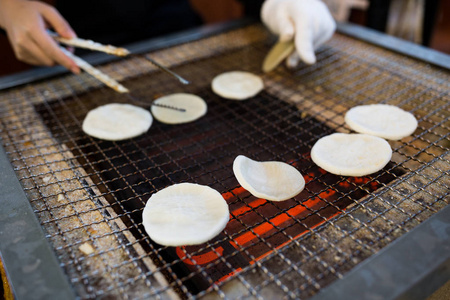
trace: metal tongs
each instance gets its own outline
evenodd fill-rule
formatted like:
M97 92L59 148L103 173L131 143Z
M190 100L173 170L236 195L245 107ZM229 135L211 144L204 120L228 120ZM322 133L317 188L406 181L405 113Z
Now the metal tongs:
M58 42L70 46L87 49L95 51L98 51L118 56L126 56L131 53L125 48L117 47L110 45L105 45L89 40L77 38L69 39L64 38L52 31L47 32ZM78 67L102 82L109 87L120 93L129 93L128 89L112 78L91 65L89 63L62 47L61 46L62 51L76 63ZM147 56L143 56L149 61L159 68L177 79L184 84L189 84L189 81L183 78L179 75L165 67L159 64L155 61Z

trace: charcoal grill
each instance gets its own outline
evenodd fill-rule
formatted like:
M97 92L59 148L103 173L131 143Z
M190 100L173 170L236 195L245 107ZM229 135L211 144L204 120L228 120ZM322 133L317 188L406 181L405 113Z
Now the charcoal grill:
M97 54L86 58L128 87L136 98L149 102L165 93L186 92L201 96L208 104L208 114L194 123L172 126L155 121L148 133L134 139L118 142L102 141L85 135L80 128L83 118L90 109L111 102L128 103L129 99L111 90L85 74L74 76L56 68L42 72L32 71L1 80L0 109L2 152L2 198L0 250L15 293L19 299L31 296L46 298L205 299L288 299L366 297L396 298L402 296L424 297L449 279L449 153L449 60L447 56L351 25L340 24L338 33L317 52L318 62L312 66L302 65L292 71L281 66L266 75L261 72L261 62L275 39L261 25L239 21L132 45L133 56L116 61ZM310 159L309 152L316 139L334 132L350 132L343 119L345 112L356 104L383 103L395 105L413 113L420 125L412 136L390 143L393 149L392 161L379 173L359 178L332 175L317 167ZM230 222L219 236L202 245L185 247L165 247L152 242L143 229L141 215L147 199L155 192L180 181L207 185L221 192L230 207ZM232 172L232 162L239 153L257 160L280 160L293 165L305 175L306 189L293 199L277 203L256 198L240 187ZM225 100L211 92L210 81L216 74L233 70L244 70L261 75L266 90L244 102ZM184 86L149 63L143 56L148 55L190 81L192 85ZM91 253L82 250L85 246L93 248Z

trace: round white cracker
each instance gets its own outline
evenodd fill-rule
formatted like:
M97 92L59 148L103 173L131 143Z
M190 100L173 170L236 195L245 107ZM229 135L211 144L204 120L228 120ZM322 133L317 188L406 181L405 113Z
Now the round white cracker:
M159 244L167 246L173 246L192 245L204 243L218 235L225 227L229 219L229 209L227 203L219 192L207 186L189 183L180 183L168 187L152 195L147 202L143 212L143 224L146 231L150 238Z
M412 134L416 130L418 123L414 115L401 109L401 108L392 105L380 104L372 104L353 107L345 114L345 121L348 125L351 128L357 132L369 134L391 140L399 140Z
M218 95L222 97L227 99L240 100L244 100L252 97L259 93L264 87L263 80L258 76L249 72L239 71L232 71L230 72L222 73L214 78L212 82L212 90Z
M82 130L87 134L100 139L112 141L116 141L123 140L135 137L147 132L151 125L152 125L153 119L149 111L133 105L114 103L101 106L89 111L84 120L82 126Z
M317 141L311 150L311 157L314 163L323 169L333 174L347 176L363 176L374 173L382 169L390 161L392 154L392 150L389 144L386 140L375 136L364 134L355 134L336 133L323 137Z
M295 168L287 163L276 161L269 161L261 162L255 161L242 155L240 155L235 158L233 165L233 171L240 185L256 197L274 201L281 201L289 199L300 193L305 188L305 180L299 171Z
M154 105L151 107L151 111L155 119L163 123L170 124L178 124L191 122L198 119L207 113L207 104L203 99L195 95L186 93L177 93L161 97L154 101L154 103L169 106L167 107L162 107ZM176 109L172 109L168 107L178 108ZM180 111L179 109L183 109L185 111Z

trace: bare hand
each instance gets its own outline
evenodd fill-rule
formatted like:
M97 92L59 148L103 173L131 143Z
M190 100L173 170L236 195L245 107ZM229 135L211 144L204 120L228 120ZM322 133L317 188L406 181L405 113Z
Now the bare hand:
M74 62L61 51L57 43L48 34L46 29L51 28L61 36L67 38L74 38L76 35L68 23L59 13L56 9L51 6L41 2L24 0L0 0L0 26L7 32L8 38L18 59L24 62L35 65L53 66L59 64L78 74L80 71Z

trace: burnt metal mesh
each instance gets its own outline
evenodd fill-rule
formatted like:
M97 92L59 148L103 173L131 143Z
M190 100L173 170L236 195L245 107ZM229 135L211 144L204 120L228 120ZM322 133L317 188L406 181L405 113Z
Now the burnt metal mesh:
M308 298L448 204L449 168L449 72L339 34L317 51L318 64L288 70L281 66L269 74L261 74L261 62L273 41L262 27L254 25L152 53L152 57L193 83L185 86L156 69L140 55L102 66L102 70L118 79L132 91L133 97L148 103L159 96L177 92L193 93L205 99L208 105L208 114L195 122L179 125L164 125L155 120L148 133L136 138L119 142L102 141L85 135L80 127L87 112L100 105L113 102L132 103L128 98L104 87L87 75L58 77L5 91L0 94L1 137L3 145L56 254L78 295L82 298L111 297L141 299L154 298L238 298L245 299ZM349 132L342 117L351 106L369 103L393 104L413 113L419 121L419 127L412 136L390 143L394 152L392 160L383 170L370 176L357 178L332 175L318 168L309 158L309 151L317 139L333 132ZM192 182L207 185L221 192L230 207L231 218L225 230L210 242L194 247L165 247L152 242L143 229L141 216L145 203L151 194L169 185L181 182ZM293 199L281 202L272 202L256 198L239 186L232 172L232 162L239 153L257 160L279 160L295 166L305 177L307 183L304 191ZM244 70L263 76L265 91L246 101L229 101L215 95L210 88L211 79L216 75L229 70Z

